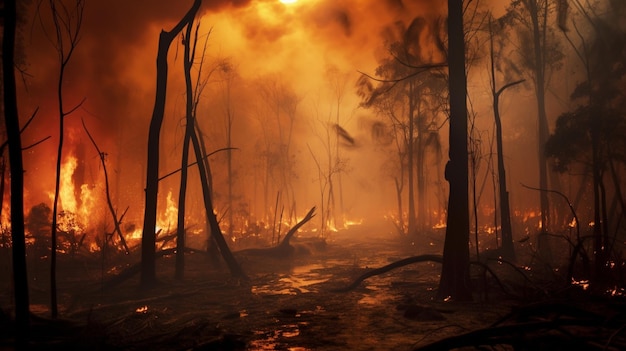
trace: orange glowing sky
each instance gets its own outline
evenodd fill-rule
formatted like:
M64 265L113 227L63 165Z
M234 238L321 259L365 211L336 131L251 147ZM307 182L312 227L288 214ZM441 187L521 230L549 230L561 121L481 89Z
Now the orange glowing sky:
M239 147L240 182L249 188L238 190L241 197L258 197L261 190L251 186L261 175L243 167L259 157L253 153L261 147L261 134L275 138L276 130L266 118L270 108L260 96L260 87L274 85L293 91L297 101L296 122L293 126L293 159L298 161L293 187L301 211L317 203L320 182L309 149L322 158L324 148L321 140L330 116L339 115L340 124L358 140L359 149L347 150L343 154L348 163L344 184L346 188L345 206L358 219L382 207L394 208L393 182L381 173L388 157L368 141L367 121L373 118L372 112L360 108L354 85L361 72L374 73L379 58L386 55L385 33L393 32L398 23L408 23L419 16L432 20L445 17L445 6L438 0L407 1L399 0L234 0L203 1L199 43L210 33L204 58L206 67L216 67L216 63L226 59L235 71L230 98L235 119L234 146ZM171 28L184 14L193 1L161 1L89 0L86 6L81 40L69 65L64 89L67 106L73 106L85 97L85 103L75 114L67 118L66 153L71 154L81 153L86 161L80 178L87 183L97 183L101 173L96 155L80 126L81 117L93 131L101 149L106 151L117 191L116 202L119 207L131 206L132 219L141 215L145 171L147 129L154 101L155 63L159 31ZM34 127L24 133L24 145L52 135L45 144L28 151L26 158L27 203L34 204L47 200L52 184L54 153L57 138L54 89L57 67L55 52L39 23L50 25L46 14L40 17L30 12L26 19L23 44L26 72L20 100L22 115L29 115L37 107L41 108ZM179 41L170 50L170 81L165 124L163 128L161 174L178 168L183 127L180 120L184 110L184 89L182 85L182 50ZM225 77L217 72L209 83L199 107L210 150L224 147ZM177 180L162 181L160 194L163 198L177 186ZM223 170L216 166L217 186L223 185ZM528 132L519 122L511 122L519 134ZM337 106L336 86L342 89L341 103ZM248 199L251 209L259 208ZM192 193L190 201L198 201ZM485 86L485 81L473 84Z

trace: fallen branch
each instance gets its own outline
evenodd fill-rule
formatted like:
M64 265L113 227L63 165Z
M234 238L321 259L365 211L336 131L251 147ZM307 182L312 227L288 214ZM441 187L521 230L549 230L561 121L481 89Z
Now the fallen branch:
M398 268L414 263L425 262L431 262L442 263L443 259L442 255L420 255L406 258L389 264L379 268L368 271L363 274L355 279L351 284L345 287L338 289L332 291L337 292L347 292L352 290L359 286L364 280L377 275L383 274L392 270Z
M345 287L333 290L333 292L347 292L353 290L359 286L365 279L386 273L394 269L402 267L410 264L424 262L431 262L442 263L444 258L440 255L431 255L427 254L425 255L413 256L393 262L382 267L370 270L358 277L349 285ZM489 272L504 293L508 295L512 295L490 267L483 263L478 261L471 261L469 265L476 265L482 268L485 272Z
M246 249L235 252L236 254L255 255L269 256L279 258L284 258L288 257L292 255L295 249L290 243L290 240L301 227L309 221L315 216L315 211L316 207L312 207L305 217L300 221L292 228L289 231L285 236L283 240L277 245L273 247L269 248L256 248Z

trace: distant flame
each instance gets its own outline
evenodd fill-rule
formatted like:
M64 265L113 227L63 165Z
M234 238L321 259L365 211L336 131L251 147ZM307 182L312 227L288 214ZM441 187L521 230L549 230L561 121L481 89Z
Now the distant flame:
M567 225L572 228L576 227L576 220L574 217L571 222Z
M166 200L166 206L165 210L159 217L157 221L156 232L160 230L169 231L175 228L177 224L178 218L178 211L177 204L172 195L172 191L170 190L167 195Z
M589 280L583 280L577 281L573 279L572 280L572 285L576 285L581 286L581 287L583 290L587 290L588 289L590 284L589 285Z
M65 211L76 212L77 206L75 195L75 189L73 181L73 176L77 166L77 159L71 154L61 166L60 182L59 187L59 194L60 208ZM52 198L55 194L50 194Z
M345 226L348 227L360 225L364 224L363 223L363 219L358 219L360 220L346 220L345 222Z
M447 227L447 226L446 222L442 221L440 221L440 222L434 225L433 224L433 229L442 229Z

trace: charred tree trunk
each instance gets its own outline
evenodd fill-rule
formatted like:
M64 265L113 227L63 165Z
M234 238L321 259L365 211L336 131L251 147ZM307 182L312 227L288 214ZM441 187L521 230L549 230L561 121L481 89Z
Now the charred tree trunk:
M16 24L16 1L10 0L4 2L3 17L2 67L4 95L4 117L8 140L8 144L11 179L10 188L12 252L13 279L15 306L15 314L17 329L17 346L24 345L28 336L29 324L29 295L26 262L26 257L24 227L23 174L22 152L14 68L14 55Z
M78 43L78 36L81 27L83 10L85 3L81 0L76 0L76 7L72 11L61 3L61 8L57 10L57 2L50 0L50 7L54 26L56 39L55 46L59 61L59 70L56 91L57 95L59 122L59 139L57 151L55 188L52 213L50 261L51 263L50 271L51 317L56 319L58 312L57 300L56 269L57 231L57 219L61 171L61 166L63 153L64 135L64 124L65 118L75 110L79 105L68 111L65 111L63 95L63 85L66 68Z
M500 91L493 95L494 99L493 101L494 115L496 127L496 136L498 168L498 181L500 202L499 204L502 229L501 236L503 253L503 257L508 260L515 260L515 253L513 245L512 228L510 210L509 193L507 189L504 160L502 134L502 124L499 112L499 94L504 90L504 86Z
M213 152L208 154L204 140L204 134L201 129L196 118L194 118L194 127L199 141L202 158L203 167L205 171L206 179L201 178L201 182L206 182L208 195L212 200L213 196L213 182L211 172L209 157ZM207 251L215 268L219 266L219 250L216 245L216 241L212 239L212 234L211 223L207 220L205 224L205 228L207 235ZM205 188L202 188L204 193Z
M607 250L606 233L603 232L602 207L605 206L602 195L602 177L600 147L599 123L592 123L590 132L591 136L592 154L593 193L594 213L594 218L593 233L594 243L595 283L600 285L604 283L606 269L605 264L607 257Z
M515 260L515 253L513 245L512 230L510 211L509 193L507 189L506 176L504 161L502 121L500 117L499 108L500 95L507 89L525 81L521 80L515 82L509 83L497 90L496 85L495 64L492 22L490 17L489 27L490 25L490 60L491 82L491 88L493 103L493 110L496 129L497 164L498 174L499 195L500 201L499 205L502 228L502 246L504 258L508 260Z
M197 162L196 165L197 165L200 176L207 221L209 224L211 235L217 246L232 275L239 278L246 279L248 278L234 257L227 244L223 236L216 216L213 208L210 184L211 177L204 162ZM193 131L191 134L191 139L196 159L199 160L203 159L203 155L196 127Z
M149 129L145 199L144 220L142 236L141 260L142 264L140 284L143 288L148 288L156 284L155 252L156 238L155 230L157 215L159 156L160 134L163 121L166 97L167 77L168 70L167 55L172 42L185 26L193 21L202 1L194 0L193 5L180 22L170 32L162 31L159 38L157 61L157 77L155 102Z
M194 95L192 90L191 71L195 49L195 41L193 55L191 52L191 35L192 25L191 21L186 28L186 33L184 36L184 71L186 90L186 124L183 144L182 145L181 170L181 175L179 191L177 221L176 252L175 275L176 279L182 280L184 275L185 235L186 235L185 226L186 198L188 175L188 167L185 167L188 163L191 135L194 131L193 100ZM195 37L197 38L197 32Z
M417 211L417 230L421 232L424 230L427 223L426 202L426 194L427 190L426 183L425 166L426 158L425 160L426 148L426 133L425 126L422 120L423 119L421 105L421 97L416 97L417 101L417 115L416 122L417 126L416 149L417 163L416 167L417 185L417 194L418 198Z
M408 192L408 223L407 234L411 237L415 237L417 232L417 226L416 222L414 190L415 178L414 180L415 160L415 122L415 106L413 97L414 95L414 82L410 81L409 84L409 106L407 148Z
M465 49L463 23L463 0L448 0L448 27L449 47L448 56L450 100L450 135L449 160L446 166L445 178L450 185L446 234L444 245L442 268L438 294L442 298L449 297L456 300L471 300L471 293L469 271L469 207L468 184L468 132L466 96L467 86L465 71Z
M539 24L539 8L537 0L531 0L527 2L532 24L532 30L534 49L534 60L533 64L535 81L535 93L537 101L538 123L539 128L538 135L539 183L539 188L544 189L548 189L548 179L547 158L544 149L546 143L549 136L549 131L545 103L545 86L546 82L545 73L545 45L546 23ZM542 232L548 232L550 229L550 204L547 192L540 192L540 204L542 228ZM539 246L540 250L545 253L549 252L549 248L543 242ZM545 8L541 10L546 12L544 19L547 18L547 11L548 2L545 0Z

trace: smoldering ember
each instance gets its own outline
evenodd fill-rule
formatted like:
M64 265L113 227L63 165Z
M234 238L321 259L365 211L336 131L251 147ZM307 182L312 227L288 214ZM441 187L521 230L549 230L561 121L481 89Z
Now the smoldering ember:
M237 0L133 1L111 0L2 0L2 124L0 132L0 349L189 350L580 350L626 350L626 208L623 189L626 163L626 2L609 0Z

